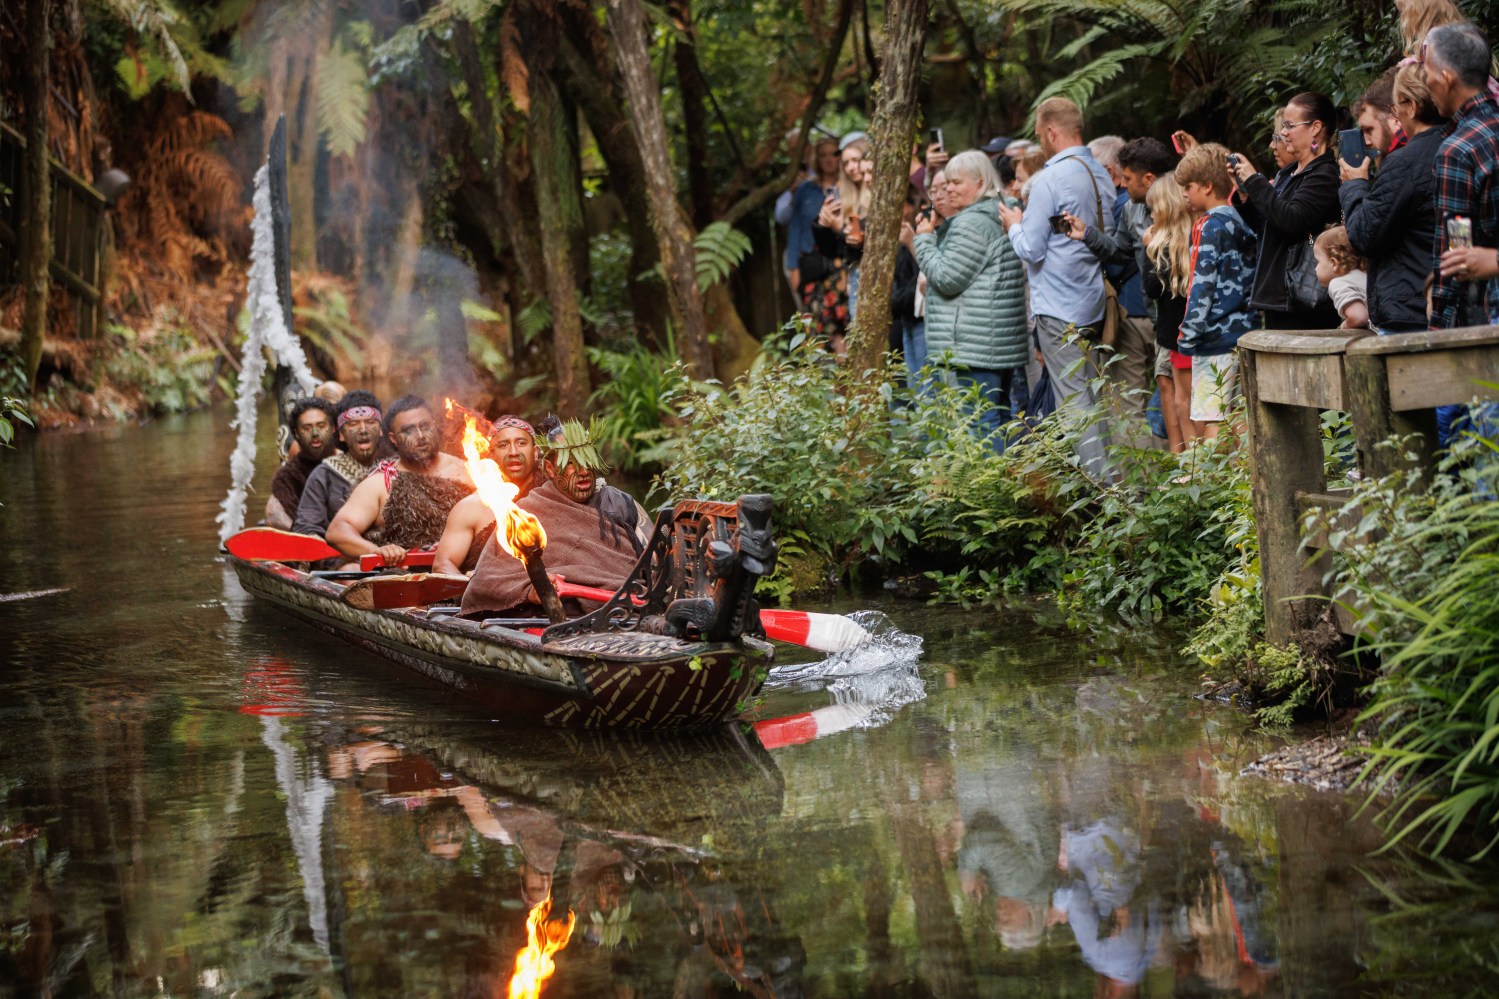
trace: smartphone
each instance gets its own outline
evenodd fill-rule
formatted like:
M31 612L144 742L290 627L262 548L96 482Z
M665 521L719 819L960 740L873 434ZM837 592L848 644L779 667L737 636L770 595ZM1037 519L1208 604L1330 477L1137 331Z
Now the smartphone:
M1070 231L1071 227L1065 215L1061 214L1057 214L1049 217L1049 221L1052 233L1061 234L1066 234Z
M1473 244L1471 220L1466 216L1456 215L1447 220L1446 225L1449 249L1458 248L1471 248Z
M1175 152L1179 155L1183 155L1185 151L1183 148L1180 138L1180 132L1173 132L1171 135L1171 142Z
M942 131L940 127L931 127L929 130L929 144L933 144L945 148Z
M840 200L839 192L837 186L835 185L824 188L825 199L830 199L836 201Z
M1226 156L1225 162L1227 167L1231 170L1235 170L1238 168L1240 161L1238 154L1230 153Z
M1339 130L1340 157L1351 166L1357 167L1362 164L1367 155L1367 150L1361 130L1356 128Z

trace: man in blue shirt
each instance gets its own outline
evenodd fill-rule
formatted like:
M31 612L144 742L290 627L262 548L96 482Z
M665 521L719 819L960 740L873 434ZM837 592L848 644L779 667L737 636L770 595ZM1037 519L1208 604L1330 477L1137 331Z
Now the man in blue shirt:
M1069 238L1065 222L1055 227L1050 219L1066 212L1111 235L1113 231L1114 182L1082 141L1082 112L1072 100L1056 96L1041 103L1036 112L1036 132L1048 161L1032 182L1030 200L1024 212L1002 205L997 209L1017 255L1025 262L1030 284L1030 301L1042 358L1060 409L1071 410L1085 421L1075 447L1083 467L1092 474L1107 474L1108 427L1102 415L1092 414L1098 400L1092 381L1099 376L1088 346L1101 335L1105 306L1104 276L1099 258L1081 242Z

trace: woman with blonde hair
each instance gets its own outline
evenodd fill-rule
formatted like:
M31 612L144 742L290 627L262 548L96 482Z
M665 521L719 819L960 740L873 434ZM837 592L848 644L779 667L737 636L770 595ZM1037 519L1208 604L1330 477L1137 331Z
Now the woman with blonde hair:
M1428 33L1437 26L1467 21L1453 0L1396 0L1395 5L1399 13L1398 21L1403 45L1403 54L1409 58L1419 58L1419 50Z
M842 235L847 251L843 258L846 277L849 325L853 322L856 316L863 237L863 227L869 196L865 181L865 161L869 155L867 138L846 138L840 150L840 171L838 183L838 198L842 211Z
M1146 204L1151 214L1152 224L1144 234L1145 266L1142 276L1142 290L1157 305L1154 326L1157 345L1155 372L1170 449L1174 452L1182 452L1188 442L1201 437L1203 429L1190 420L1192 360L1176 351L1178 333L1185 314L1188 287L1192 274L1191 244L1194 216L1174 175L1168 173L1159 177L1147 191Z

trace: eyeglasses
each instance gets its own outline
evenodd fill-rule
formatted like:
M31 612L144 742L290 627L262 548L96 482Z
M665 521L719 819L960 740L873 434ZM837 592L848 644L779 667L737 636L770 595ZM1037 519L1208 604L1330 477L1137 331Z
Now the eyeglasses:
M1271 145L1278 145L1283 144L1287 139L1277 132L1272 132L1270 138Z
M1315 120L1307 120L1296 122L1283 122L1281 129L1281 134L1288 137L1290 132L1293 128L1312 124Z

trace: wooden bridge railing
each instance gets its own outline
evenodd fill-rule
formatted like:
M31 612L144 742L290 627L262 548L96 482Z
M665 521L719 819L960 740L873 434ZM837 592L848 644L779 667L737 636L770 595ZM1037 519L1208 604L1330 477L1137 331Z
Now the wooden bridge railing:
M102 289L103 257L101 245L105 222L106 199L98 190L53 160L50 164L52 188L52 222L53 248L49 268L52 277L66 288L73 305L78 335L88 339L98 334ZM0 199L0 285L14 283L18 278L20 213L24 195L22 162L25 148L24 136L0 122L0 186L12 192L8 198Z
M1437 448L1434 407L1499 396L1499 327L1479 327L1373 337L1364 331L1255 332L1239 341L1249 432L1249 450L1266 611L1266 638L1277 645L1296 641L1324 610L1330 541L1324 531L1307 535L1302 528L1303 516L1311 509L1336 510L1348 499L1345 491L1328 492L1320 432L1320 410L1338 410L1350 413L1361 474L1374 478L1405 468L1413 457L1418 468L1429 469ZM1415 449L1376 446L1393 435L1416 435ZM1338 622L1350 634L1358 627L1357 616L1343 611Z

